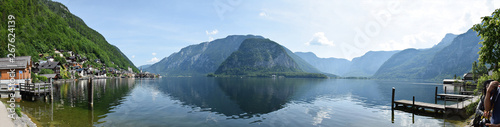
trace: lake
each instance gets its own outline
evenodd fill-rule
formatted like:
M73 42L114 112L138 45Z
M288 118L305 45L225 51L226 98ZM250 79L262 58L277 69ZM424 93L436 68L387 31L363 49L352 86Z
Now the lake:
M412 113L396 110L393 117L390 106L392 88L396 87L396 100L404 99L412 100L413 95L419 101L434 103L435 86L439 86L439 94L443 91L441 84L417 82L366 80L342 79L287 79L255 78L228 78L190 77L188 78L133 79L99 79L93 80L93 89L94 101L93 106L89 106L88 101L87 81L54 85L54 101L52 102L41 99L34 101L23 101L17 104L42 126L119 126L123 127L128 126L289 126L382 126L452 126L465 120L456 116L426 116L416 115L412 118Z

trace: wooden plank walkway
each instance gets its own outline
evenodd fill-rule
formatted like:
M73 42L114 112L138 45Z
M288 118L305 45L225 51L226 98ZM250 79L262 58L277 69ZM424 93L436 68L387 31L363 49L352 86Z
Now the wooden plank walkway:
M426 108L431 109L444 111L445 110L445 106L443 105L430 103L420 102L415 101L415 106L418 108ZM407 106L411 106L413 105L413 101L409 100L397 100L399 101L394 101L395 106L398 107L400 105L402 105L406 107Z
M454 104L445 106L447 107L445 108L452 109L457 109L461 110L465 108L467 106L471 104L480 99L480 97L479 96L475 96L472 98L461 102Z
M415 101L415 107L418 109L422 108L426 109L430 109L435 110L444 111L448 109L452 109L457 110L455 109L461 110L465 109L465 107L478 100L479 98L479 96L475 96L470 99L454 104L448 105L437 104L422 102ZM411 106L413 106L413 101L409 100L397 100L399 101L394 101L394 106L398 107L398 106L402 105L406 107Z

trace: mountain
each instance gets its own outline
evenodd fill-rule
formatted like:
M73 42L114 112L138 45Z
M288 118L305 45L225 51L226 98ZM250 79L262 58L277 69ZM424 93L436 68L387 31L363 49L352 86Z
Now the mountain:
M289 55L290 51L285 48L277 43L268 39L255 38L251 38L243 41L238 50L232 53L218 68L215 72L215 74L222 75L234 75L257 76L268 76L275 73L288 75L286 74L297 74L306 73L307 71L302 68L296 61L296 60ZM297 58L301 61L303 59Z
M209 42L204 42L199 44L187 46L188 47L183 48L178 52L174 53L158 62L143 70L163 75L168 76L203 76L209 73L213 73L219 66L228 56L239 48L241 43L246 39L251 38L264 38L260 36L248 35L231 35L221 39L217 39L213 41Z
M210 73L214 73L221 64L227 58L234 52L238 50L242 42L247 39L254 38L265 39L261 36L251 35L230 35L225 38L219 39L209 42L204 42L199 44L187 46L188 47L183 48L178 52L174 53L158 62L154 64L147 68L143 68L143 70L168 76L204 76ZM321 73L317 69L310 65L299 57L294 54L292 54L290 50L286 48L284 49L289 55L298 64L299 68L307 72L314 73Z
M229 74L242 75L246 73L257 72L304 72L295 61L291 58L283 47L277 43L272 41L268 39L246 39L241 45L238 50L232 53L219 67L215 72L215 74Z
M317 57L314 53L310 52L295 52L295 54L303 59L313 66L320 70L321 70L326 73L329 73L338 75L343 76L343 74L347 73L351 65L351 63L350 61L346 59L332 58L321 58Z
M469 72L472 68L472 63L478 60L479 56L478 52L479 52L481 46L480 41L480 37L478 37L476 32L471 29L463 34L456 37L450 45L444 48L436 54L430 63L427 67L425 72L424 79L434 79L439 80L437 79L451 78L455 76L453 75L461 76L465 73Z
M400 51L370 51L360 57L355 58L351 61L346 59L330 58L318 58L314 53L308 52L307 53L301 52L294 53L299 56L303 59L310 63L310 64L326 73L330 73L340 75L346 77L369 77L373 75L385 61L391 57L391 56Z
M103 36L99 33L86 25L84 21L78 17L72 14L66 6L58 2L54 2L49 0L2 0L0 3L0 15L1 19L0 30L0 34L6 35L12 32L7 30L7 22L14 20L15 24L12 30L15 35L15 48L16 56L31 56L34 62L40 59L39 54L53 54L54 49L69 51L85 56L90 60L99 59L109 67L121 68L126 70L129 66L135 71L139 71L134 65L116 46L109 44ZM8 47L7 41L0 41L0 47ZM0 55L5 56L9 53L7 50L0 50ZM99 67L99 65L90 61L86 64L91 64ZM8 15L14 16L14 18L9 20Z
M406 49L394 55L381 66L374 76L374 78L392 79L390 78L408 79L439 80L445 78L453 78L454 75L460 76L470 71L473 62L478 59L478 53L480 45L479 42L481 37L477 37L477 33L472 30L468 30L466 33L458 35L447 34L439 44L429 49Z
M141 69L145 70L153 65L151 64L148 64L140 66L139 65L138 69Z
M342 76L349 77L351 76L356 77L371 77L380 67L380 66L392 56L399 51L370 51L360 57L355 58L350 62L352 63L350 67L348 72Z

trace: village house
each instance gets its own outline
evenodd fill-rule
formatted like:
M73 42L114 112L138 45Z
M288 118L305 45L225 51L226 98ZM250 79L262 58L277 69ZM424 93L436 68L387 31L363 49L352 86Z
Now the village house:
M31 79L31 69L33 65L32 66L31 56L19 56L14 58L14 62L10 62L10 58L0 58L0 84L9 84L11 79L10 72L14 71L14 78L16 82L16 84L21 83L27 83L25 82L27 79Z
M41 63L39 64L38 67L39 70L44 69L49 69L53 70L55 74L59 74L60 72L60 65L62 65L58 62L54 62L48 61L49 62Z

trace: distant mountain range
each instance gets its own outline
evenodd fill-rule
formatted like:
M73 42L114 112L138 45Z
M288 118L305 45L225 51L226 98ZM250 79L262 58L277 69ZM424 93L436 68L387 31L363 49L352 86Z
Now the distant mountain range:
M311 52L300 52L292 53L289 49L261 36L249 35L232 35L225 38L186 47L154 64L149 67L145 66L141 66L144 70L168 76L201 76L211 73L227 73L233 68L243 69L241 67L255 71L262 70L272 71L281 70L285 72L301 72L333 74L345 77L369 77L381 79L411 79L440 80L444 78L451 78L455 75L460 76L470 71L472 62L478 60L479 43L479 38L476 32L470 30L465 33L460 35L448 34L436 45L431 48L425 49L415 49L411 48L400 51L370 51L360 57L355 58L351 61L346 59L334 58L320 58ZM244 40L249 41L242 45Z
M160 74L167 76L204 76L209 73L213 73L217 70L224 60L226 60L233 52L237 51L244 40L253 38L260 39L265 39L261 36L249 35L232 35L225 38L219 39L209 42L204 42L196 45L192 45L181 49L181 51L174 53L149 67L142 70ZM299 57L292 53L286 48L281 46L288 56L292 58L297 66L302 70L306 72L315 73L321 73L317 69L310 65Z
M314 53L310 52L297 52L295 53L303 59L309 62L310 64L326 73L336 74L340 76L347 77L371 77L387 59L389 59L391 56L400 51L369 51L364 55L360 57L355 58L351 61L346 59L336 58L321 58L317 57Z
M383 64L375 74L373 78L391 79L395 78L402 79L411 79L434 80L441 80L444 78L453 78L454 75L461 76L471 70L472 64L473 62L478 60L478 53L480 45L479 43L480 39L475 31L469 29L466 33L458 35L447 34L439 44L429 49L407 49L395 54Z

